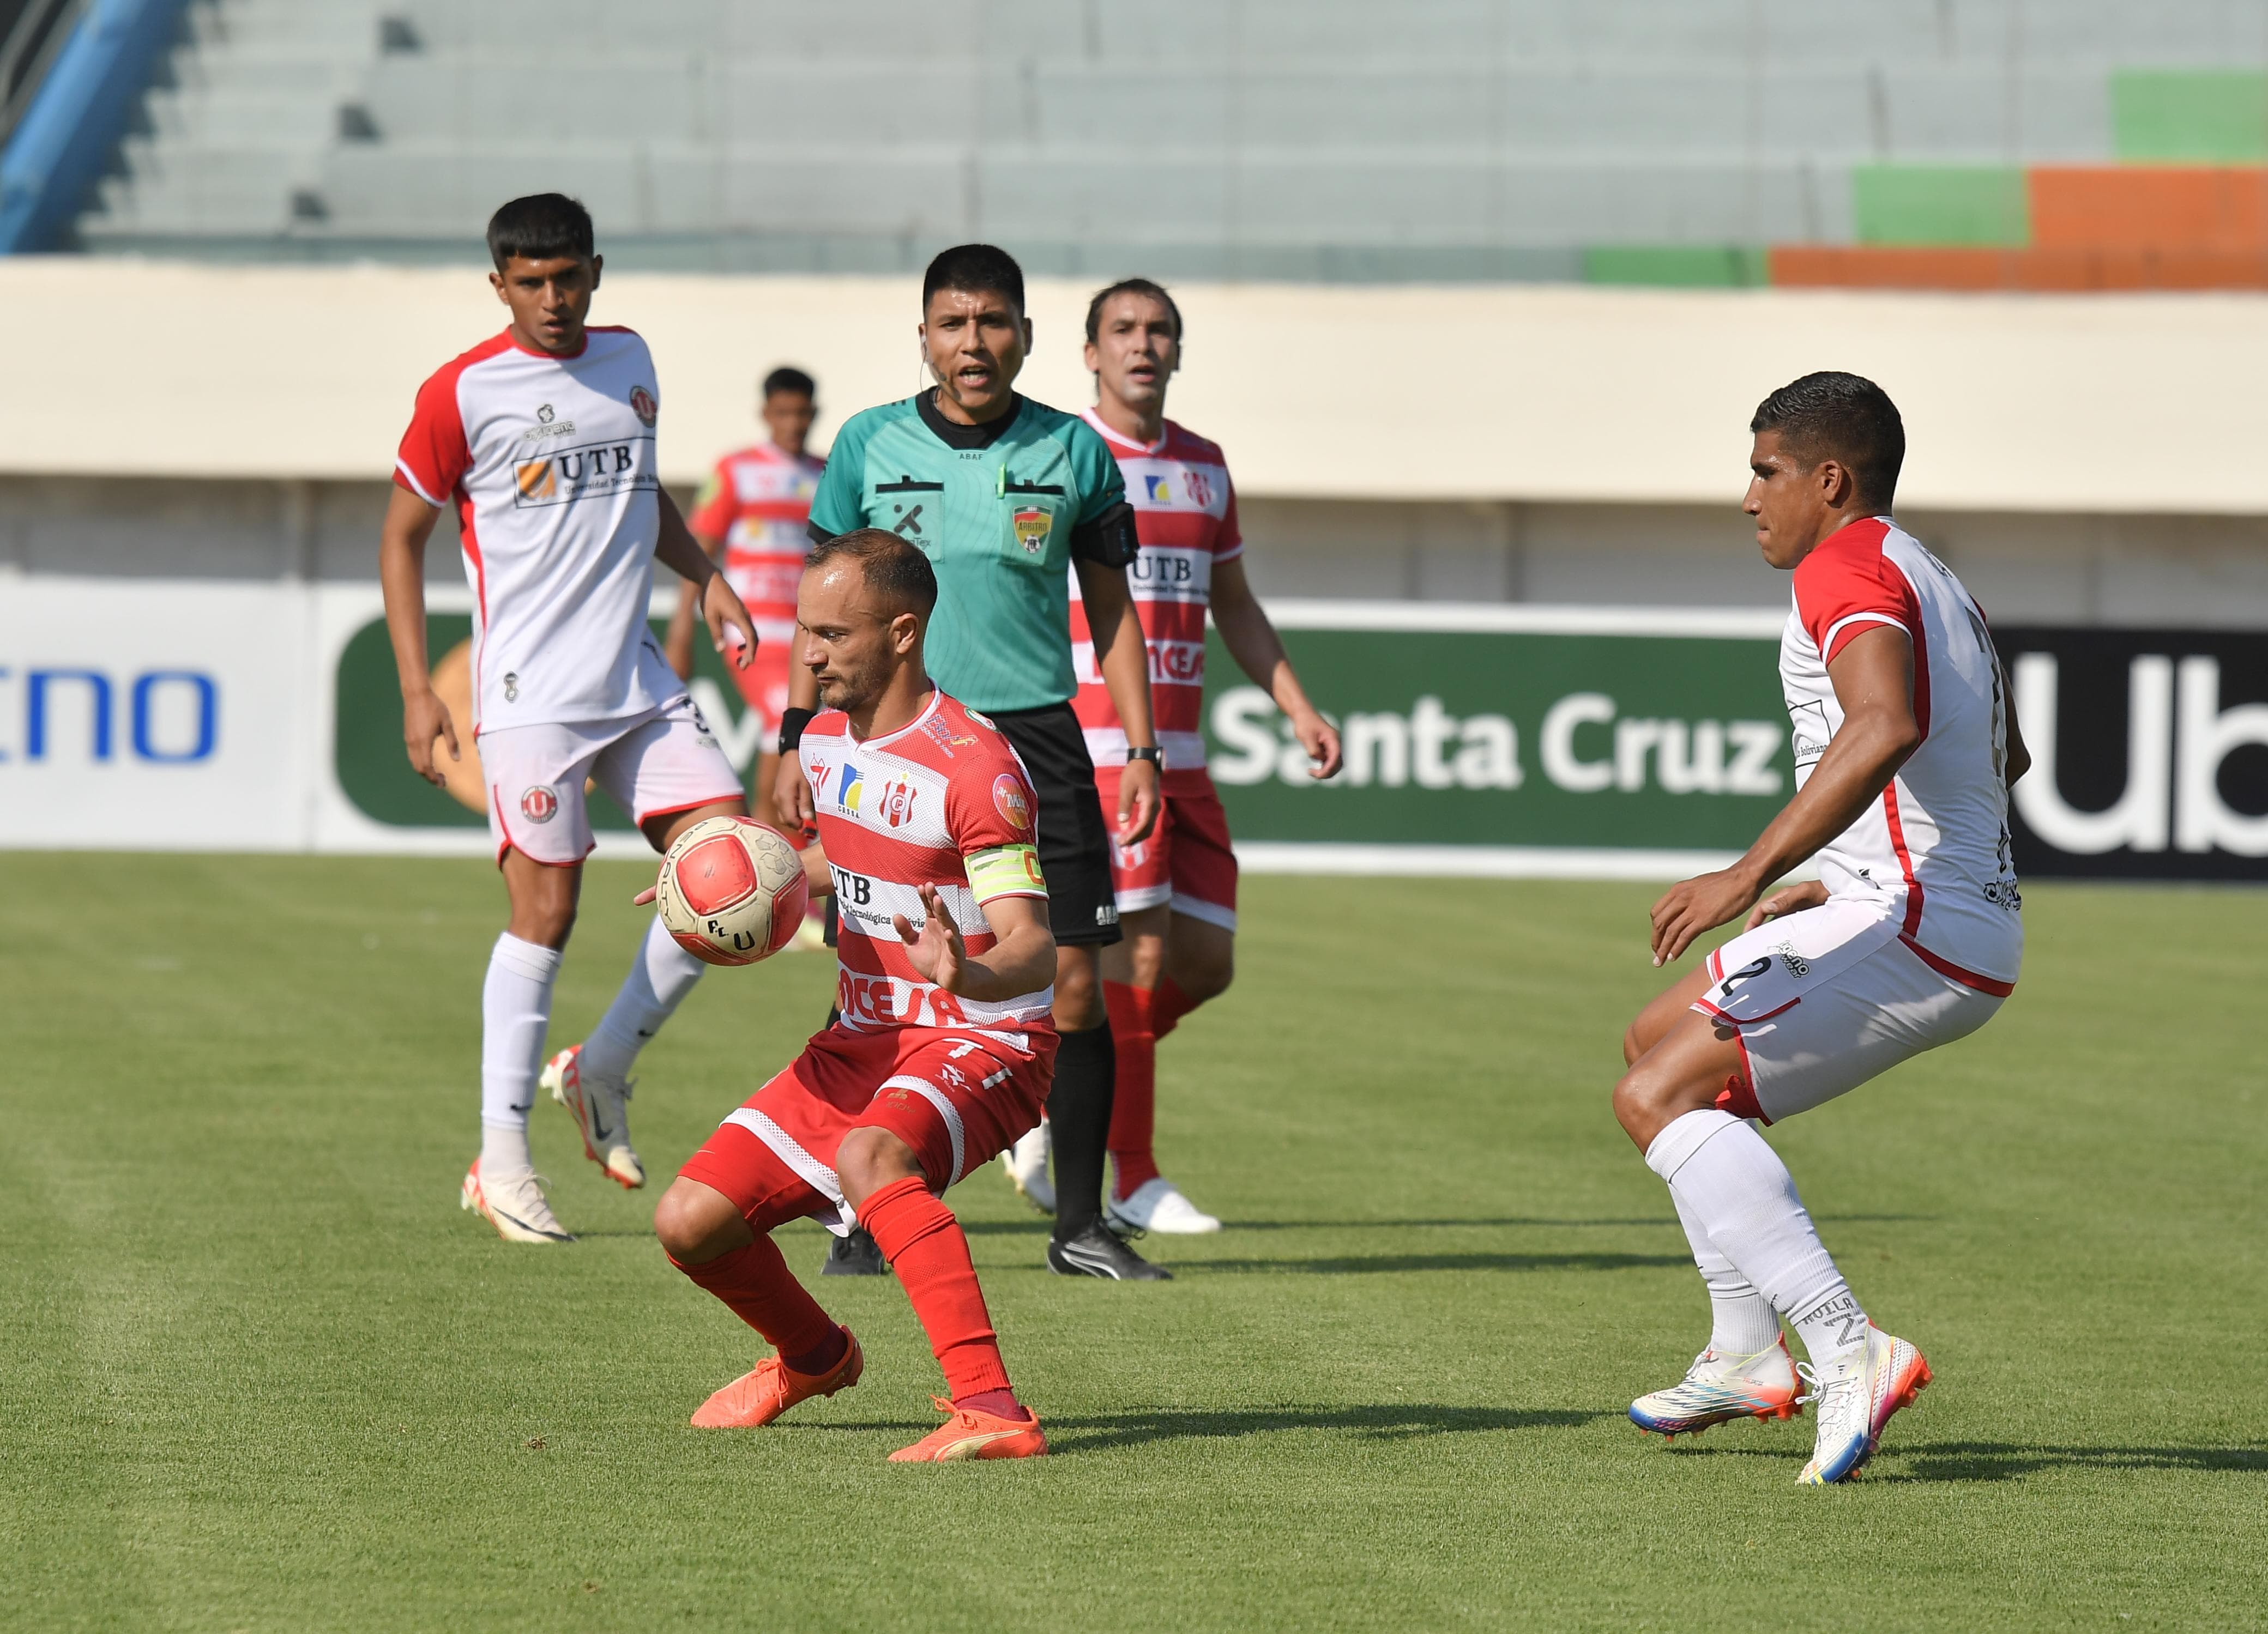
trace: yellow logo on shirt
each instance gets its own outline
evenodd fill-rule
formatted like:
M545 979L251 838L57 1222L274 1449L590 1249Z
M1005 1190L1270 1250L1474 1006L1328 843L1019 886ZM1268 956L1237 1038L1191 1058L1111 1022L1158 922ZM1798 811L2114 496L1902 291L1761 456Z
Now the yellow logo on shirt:
M1037 555L1044 548L1052 527L1052 512L1042 506L1017 510L1013 514L1013 527L1017 539L1028 554Z

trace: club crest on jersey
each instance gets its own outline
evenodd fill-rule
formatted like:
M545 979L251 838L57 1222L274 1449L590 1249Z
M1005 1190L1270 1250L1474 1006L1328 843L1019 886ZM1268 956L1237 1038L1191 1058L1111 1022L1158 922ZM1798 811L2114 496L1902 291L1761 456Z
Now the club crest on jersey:
M652 393L643 384L632 386L628 401L635 415L641 423L650 428L655 425L658 416L658 402Z
M1210 509L1212 502L1210 481L1203 473L1192 470L1183 472L1183 482L1191 503L1201 508Z
M1018 541L1028 554L1039 555L1045 547L1052 528L1052 512L1046 508L1035 506L1018 510L1012 514L1013 530Z
M1003 773L995 778L992 787L992 799L997 809L1012 828L1020 832L1027 831L1032 824L1029 802L1020 781L1012 774Z
M526 789L519 799L519 808L523 816L529 821L539 825L549 822L557 813L560 802L554 790L548 786L538 785Z
M842 769L842 777L836 794L836 803L841 809L855 813L859 811L863 788L863 776L861 769L855 763L846 762Z
M890 827L895 828L909 823L917 791L909 781L902 777L895 783L887 785L882 793L878 811Z

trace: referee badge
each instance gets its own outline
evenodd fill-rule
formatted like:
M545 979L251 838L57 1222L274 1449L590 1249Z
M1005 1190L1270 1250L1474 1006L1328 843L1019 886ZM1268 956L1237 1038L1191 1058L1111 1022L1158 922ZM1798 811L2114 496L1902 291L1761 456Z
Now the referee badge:
M1046 508L1035 506L1014 511L1012 519L1014 532L1019 541L1028 554L1039 555L1045 547L1052 527L1052 512Z

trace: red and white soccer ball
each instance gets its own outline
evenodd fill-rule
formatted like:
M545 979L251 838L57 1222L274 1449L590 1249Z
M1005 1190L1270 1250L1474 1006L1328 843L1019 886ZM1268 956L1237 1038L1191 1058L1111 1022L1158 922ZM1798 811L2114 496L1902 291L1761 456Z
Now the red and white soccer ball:
M726 815L707 819L688 829L667 851L660 869L656 902L665 927L678 944L705 962L723 966L749 965L778 952L794 938L806 913L809 890L799 854L778 831L749 817Z

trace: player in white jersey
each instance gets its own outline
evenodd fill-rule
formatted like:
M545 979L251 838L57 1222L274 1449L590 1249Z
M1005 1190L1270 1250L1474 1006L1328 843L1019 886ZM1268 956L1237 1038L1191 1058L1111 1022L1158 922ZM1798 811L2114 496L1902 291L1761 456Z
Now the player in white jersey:
M512 918L492 952L483 990L482 1152L465 1176L460 1197L509 1241L566 1242L532 1167L526 1125L540 1083L576 1116L588 1156L625 1188L644 1183L624 1118L630 1064L706 968L653 923L612 1008L586 1043L542 1062L552 986L575 915L583 861L593 846L584 793L593 779L631 814L658 851L706 816L746 813L738 777L654 642L646 617L656 559L699 587L702 616L720 652L732 637L744 666L757 649L748 612L695 541L659 482L654 449L659 397L651 356L633 331L585 327L601 269L589 217L578 202L552 193L511 201L488 226L496 292L512 314L506 330L438 370L422 387L400 453L379 556L387 618L403 694L406 752L421 776L442 784L437 754L461 760L464 747L427 673L423 548L444 505L454 505L474 604L473 732Z
M1799 1480L1818 1485L1847 1479L1873 1455L1886 1422L1931 1380L1918 1349L1874 1328L1822 1243L1784 1165L1756 1128L1816 1107L1924 1051L1968 1035L1995 1014L2019 975L2023 937L2006 820L2008 788L2029 766L1982 612L1952 572L1889 516L1905 441L1898 412L1878 386L1851 374L1821 372L1775 391L1756 410L1748 498L1764 559L1794 576L1779 665L1793 732L1797 794L1734 867L1675 886L1652 910L1655 963L1672 962L1708 930L1745 915L1744 930L1649 1005L1627 1032L1616 1116L1669 1189L1712 1304L1712 1338L1681 1383L1634 1402L1630 1415L1643 1429L1674 1436L1742 1417L1787 1417L1815 1403L1816 1445ZM1807 859L1816 859L1818 881L1766 889ZM1797 1330L1810 1360L1799 1369L1781 1336L1782 1317Z

